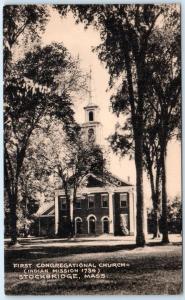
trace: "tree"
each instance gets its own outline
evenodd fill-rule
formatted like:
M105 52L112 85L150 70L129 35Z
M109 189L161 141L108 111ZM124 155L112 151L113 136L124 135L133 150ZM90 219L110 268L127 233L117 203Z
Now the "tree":
M143 150L145 167L150 180L155 219L156 225L158 224L160 205L160 188L162 185L162 192L163 238L163 242L168 242L167 215L166 171L165 162L166 159L167 145L172 137L179 135L180 121L180 32L180 17L177 8L173 6L168 9L168 13L163 13L163 24L162 28L156 28L151 35L149 40L145 64L146 75L145 82L145 100L144 109L145 113L144 122L144 129ZM111 140L114 151L120 150L123 155L135 147L131 141L132 136L131 128L128 136L123 130L122 134L115 133ZM120 90L116 96L112 97L112 101L113 111L118 114L122 112L123 106L119 96L122 91ZM127 120L128 124L131 120ZM156 228L156 236L158 226Z
M17 216L17 221L18 235L23 234L24 236L32 233L33 226L35 218L35 214L38 210L38 208L42 205L44 201L49 201L47 202L53 201L54 197L54 190L55 188L52 176L47 176L49 175L43 172L43 167L39 164L41 163L37 158L34 152L38 150L35 148L34 138L38 138L39 134L39 130L37 130L37 133L33 134L30 140L29 145L27 149L27 153L23 163L22 170L20 176L18 191Z
M71 204L74 207L76 203L77 192L85 185L85 176L91 172L102 177L103 167L106 161L103 157L102 151L99 146L92 143L87 143L84 138L83 134L78 126L74 130L75 133L72 138L65 134L60 122L54 122L45 136L45 133L39 142L37 154L42 166L48 174L54 174L61 182L65 192L67 217L66 228L68 236L74 236L74 224L73 213L70 208Z
M163 234L162 243L169 243L168 233L167 212L167 202L166 179L166 163L167 147L168 143L174 136L178 136L181 122L181 63L180 52L181 54L180 45L181 45L180 38L180 13L177 8L172 6L168 13L168 15L164 16L164 26L161 30L157 30L151 38L149 47L153 54L148 59L147 64L148 62L147 78L146 85L148 85L148 99L153 111L155 111L160 152L161 179L162 183L162 214Z
M22 5L18 6L12 5L8 5L4 7L3 14L4 14L3 23L3 36L4 52L3 50L4 58L4 91L5 123L4 127L5 131L5 190L6 188L5 199L7 194L8 195L10 214L12 243L16 243L17 238L16 223L16 206L17 198L12 194L17 194L17 188L10 185L10 181L13 181L13 168L11 164L11 159L9 154L7 150L7 144L8 138L11 145L9 146L14 148L14 151L17 146L14 138L11 132L11 126L13 129L11 122L10 113L8 116L7 111L10 111L10 104L9 93L15 96L18 92L20 95L20 91L21 82L19 81L20 86L15 92L17 83L13 73L14 67L12 64L13 51L18 44L21 37L23 41L31 39L29 40L33 41L36 37L38 40L40 32L44 30L44 26L47 21L49 16L46 7L42 6L30 5ZM17 165L16 178L19 173L19 168ZM26 91L25 86L21 88L25 93ZM23 147L21 153L21 155L25 152ZM17 153L14 159L16 159L18 152ZM17 182L17 179L14 181Z
M168 198L167 207L167 215L168 229L170 233L181 233L182 229L182 202L179 196L177 196L173 198ZM152 209L148 211L148 218L149 230L153 233L155 229L153 226L155 219L155 217L153 209ZM162 230L161 225L162 227L161 213L159 216L159 224L162 232Z
M41 5L5 5L3 12L3 35L4 41L3 39L4 45L4 76L7 76L9 70L11 73L11 62L13 54L12 50L15 46L19 44L21 38L21 43L26 43L30 42L32 45L35 40L39 40L41 31L42 33L45 29L45 26L48 20L49 16L48 9L47 11L47 6Z
M146 171L149 179L151 190L151 195L153 207L153 228L155 228L153 238L159 237L159 229L160 207L161 202L160 199L161 171L160 156L160 147L159 142L157 136L157 132L155 124L155 116L154 119L151 115L149 124L146 125L146 121L145 120L144 139L143 146L144 164L144 168ZM132 159L134 154L134 145L132 129L129 118L125 120L125 124L122 128L119 124L116 125L116 129L114 133L108 137L109 142L114 152L122 157L128 155L130 156L130 159ZM116 100L112 96L112 103L114 111L118 113L117 109ZM151 111L148 112L150 115Z
M4 96L6 105L5 110L4 146L5 150L5 185L8 194L11 216L11 233L12 243L16 243L17 239L16 220L16 210L18 199L18 189L20 176L22 168L31 136L36 128L40 127L47 128L51 118L59 118L64 124L65 130L71 131L74 123L72 105L72 93L76 92L79 87L84 83L82 76L78 69L78 64L69 54L62 44L53 44L42 48L38 46L35 51L26 53L25 59L19 61L13 66L13 70L11 76L5 78Z
M70 6L70 9L74 14L78 22L84 22L86 27L92 25L99 31L102 42L96 49L98 53L99 59L105 63L110 75L110 80L109 85L113 88L114 81L121 80L121 89L117 95L120 105L122 111L129 110L132 125L135 148L136 182L137 200L137 231L136 242L137 246L145 246L144 225L144 210L143 187L143 156L144 122L143 118L145 113L144 109L146 90L145 92L146 70L146 58L148 46L148 42L152 33L156 26L158 18L164 13L164 6L154 5L97 5L87 6ZM57 6L58 11L64 16L67 9L62 6Z
M172 233L181 233L182 231L182 202L180 198L180 197L177 196L173 199L169 199L168 202L168 222L169 228Z

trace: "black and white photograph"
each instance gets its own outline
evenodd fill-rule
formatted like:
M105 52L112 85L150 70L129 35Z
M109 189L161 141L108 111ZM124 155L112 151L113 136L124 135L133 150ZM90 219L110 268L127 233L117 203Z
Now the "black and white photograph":
M183 293L182 258L182 212L181 157L182 122L181 105L181 4L74 4L64 4L60 3L5 5L3 9L3 48L4 94L3 106L4 120L4 219L5 295L179 295Z

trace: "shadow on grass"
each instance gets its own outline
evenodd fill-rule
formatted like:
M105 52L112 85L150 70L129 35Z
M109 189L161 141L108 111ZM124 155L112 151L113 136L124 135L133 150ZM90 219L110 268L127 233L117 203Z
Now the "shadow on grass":
M113 253L117 251L126 250L132 250L137 249L136 244L124 245L86 245L82 245L77 244L76 246L68 247L62 247L62 245L58 247L53 247L52 245L47 247L38 246L37 248L24 249L24 248L10 249L5 250L5 271L8 272L13 271L13 263L19 263L23 262L28 263L36 260L40 260L45 261L51 259L55 262L57 262L63 258L73 255L82 254L89 254L92 261L93 259L93 254L104 253ZM152 248L152 247L161 246L161 242L155 243L153 242L146 245ZM178 246L182 243L172 243L168 246ZM148 254L149 258L156 255L155 253L153 254ZM147 256L145 259L147 260ZM156 258L159 259L159 257ZM171 263L170 266L171 269ZM139 254L134 254L137 255Z
M124 238L116 239L106 239L100 238L92 237L91 239L75 238L57 239L47 238L29 238L31 239L25 238L19 240L19 241L21 245L27 245L42 244L54 244L58 243L62 244L69 243L74 244L92 242L120 242L125 243L132 242L133 244L133 238L124 240ZM6 240L5 245L8 246L9 242L8 243Z
M153 241L155 242L151 241L153 242L149 242L148 241L147 246L153 247L160 246L173 246L171 245L176 246L181 246L182 245L182 241L180 242L172 242L165 244L164 244L160 241Z
M18 261L24 260L45 259L63 257L69 256L74 254L101 253L113 252L121 250L131 250L135 248L135 245L115 245L87 246L83 245L85 246L80 245L80 248L79 246L75 247L76 246L70 247L61 247L63 246L57 247L38 247L34 249L21 249L21 248L11 251L11 249L5 251L5 265L6 271L10 270L11 269L12 271L12 263L15 263L17 259Z

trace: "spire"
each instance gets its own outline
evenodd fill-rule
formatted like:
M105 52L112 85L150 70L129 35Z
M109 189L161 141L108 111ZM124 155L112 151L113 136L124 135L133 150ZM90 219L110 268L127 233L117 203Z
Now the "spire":
M89 73L87 73L87 99L88 103L87 104L84 108L85 110L86 108L89 109L91 107L98 108L98 105L94 103L95 98L96 100L95 93L94 82L92 76L92 69L90 64L89 67Z
M87 104L92 104L92 71L91 66L90 64L89 78L89 84L88 88L89 96L89 103Z

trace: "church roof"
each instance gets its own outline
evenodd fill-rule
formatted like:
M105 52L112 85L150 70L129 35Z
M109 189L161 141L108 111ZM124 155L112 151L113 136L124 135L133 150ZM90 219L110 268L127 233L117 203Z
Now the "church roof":
M88 177L87 183L87 187L101 187L106 186L121 187L128 186L132 186L134 185L130 183L125 181L117 176L113 175L111 172L107 171L105 171L102 176L98 176L92 173L90 173L86 176Z
M97 175L93 173L92 172L87 174L84 178L82 184L86 186L87 188L96 187L103 187L107 186L118 187L126 187L133 186L133 184L124 180L117 176L113 174L109 171L105 170L103 174L101 175ZM60 184L57 189L63 189L62 185Z
M108 172L106 169L105 176L107 179L109 181L113 183L113 181L116 185L121 186L133 186L133 184L127 181L126 181L114 174L109 171Z

